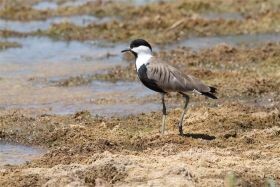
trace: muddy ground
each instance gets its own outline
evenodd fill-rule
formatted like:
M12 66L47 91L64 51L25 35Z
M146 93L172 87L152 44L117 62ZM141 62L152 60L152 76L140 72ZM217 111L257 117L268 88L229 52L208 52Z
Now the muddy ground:
M279 45L268 44L263 47L254 49L235 49L224 45L195 54L188 54L187 50L180 49L169 52L163 52L158 55L169 59L178 66L188 66L197 76L208 80L210 84L219 88L219 100L213 101L194 96L184 126L185 137L179 137L176 126L181 112L179 108L168 111L168 133L163 136L159 134L161 116L160 112L145 113L126 117L95 117L86 111L79 112L73 115L62 116L42 114L35 116L27 110L7 110L1 111L1 139L31 145L41 146L49 150L43 157L20 166L6 166L1 171L1 186L48 185L65 185L82 186L102 184L121 186L149 185L164 186L221 186L229 180L232 184L231 174L236 181L244 186L260 186L271 179L275 182L279 182L279 137L280 133L279 92L279 60ZM206 59L210 62L206 66L215 66L208 73L197 69L203 69L202 61ZM171 102L180 102L180 96L167 100ZM150 102L159 102L157 97L150 97ZM253 67L259 71L250 71Z
M131 111L148 103L160 103L160 97L155 94L148 94L143 97L131 97L124 99L126 94L110 95L106 97L95 96L89 105L101 103L110 106L121 101L126 104L135 104L123 115L104 116L85 110L65 115L54 114L40 108L0 107L0 140L42 148L47 151L42 156L20 165L6 165L0 167L0 186L275 186L280 185L280 80L280 42L263 42L258 44L248 45L231 45L223 43L196 51L186 47L158 49L155 54L162 62L167 62L185 72L192 74L218 89L218 100L212 100L191 93L191 100L184 124L184 136L179 136L177 126L182 110L183 101L180 95L172 94L167 97L168 116L167 121L167 131L165 135L160 135L161 112L160 107L150 113L149 108L135 114ZM2 37L6 36L41 35L71 40L106 39L110 41L124 41L128 44L131 37L140 36L151 40L153 44L171 42L176 45L174 41L193 36L204 36L208 35L265 32L279 32L279 5L278 1L265 1L260 5L258 1L250 1L244 4L240 1L228 1L228 3L199 1L182 1L136 6L127 4L123 5L111 3L97 8L91 4L66 9L62 7L55 10L33 10L32 6L39 1L33 0L21 7L16 1L0 11L0 16L5 19L26 20L45 19L50 16L79 14L81 10L100 16L120 16L122 20L96 25L81 27L64 24L56 25L47 30L34 33L21 33L5 30L0 31ZM28 86L35 85L38 103L54 102L66 99L67 103L79 101L84 96L88 97L88 90L84 88L83 92L72 92L76 87L89 85L94 81L105 81L111 84L120 81L127 81L140 83L137 78L131 56L126 54L123 58L127 65L101 66L105 71L89 74L87 64L79 69L80 75L73 75L72 68L66 73L57 67L60 78L48 80L52 74L46 70L29 75L19 74L12 78L0 74L1 100L0 104L19 106L23 103L32 101ZM216 12L238 12L245 18L241 20L209 20L197 16L206 11ZM22 47L16 43L3 43L3 51L8 47ZM114 36L101 32L105 29L114 29ZM148 19L144 15L146 13L152 17L156 14L163 17ZM184 15L188 21L177 22ZM152 37L148 34L158 32L163 33ZM97 30L105 35L90 34ZM129 20L128 16L134 16L138 21ZM126 16L122 10L130 7ZM165 14L162 10L170 9L170 14ZM135 28L145 28L141 33ZM105 58L110 58L111 54L107 53ZM126 30L125 34L119 32ZM168 41L162 40L167 37ZM20 82L22 78L25 82Z
M190 37L197 36L205 36L254 33L279 32L280 4L278 0L272 0L261 2L257 0L252 0L244 2L231 0L227 1L220 0L208 1L201 0L197 1L188 0L170 1L165 1L137 6L127 3L122 3L130 1L92 1L74 6L59 6L54 9L49 8L42 10L34 8L34 4L39 1L28 0L24 3L17 1L10 2L6 1L2 2L3 6L0 10L0 18L8 20L17 20L24 21L45 20L51 17L68 16L85 14L109 18L110 21L100 24L94 23L90 24L85 27L79 26L66 20L65 22L54 24L47 30L38 29L37 31L22 33L15 32L8 29L0 32L1 36L14 35L45 35L56 39L73 40L86 40L99 39L117 42L122 41L127 41L135 38L142 37L154 43L168 43ZM165 11L168 10L168 15Z

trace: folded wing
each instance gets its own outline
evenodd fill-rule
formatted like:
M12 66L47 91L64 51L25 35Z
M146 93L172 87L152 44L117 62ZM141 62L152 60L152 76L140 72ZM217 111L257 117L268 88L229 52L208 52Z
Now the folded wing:
M204 84L198 79L190 75L186 75L181 72L177 69L169 65L160 63L151 63L147 65L147 76L149 79L154 81L157 85L157 86L166 92L182 92L182 93L190 91L196 91L209 97L214 98L210 96L206 94L208 93L213 93L210 91L214 91L215 93L215 88L211 87L208 86Z

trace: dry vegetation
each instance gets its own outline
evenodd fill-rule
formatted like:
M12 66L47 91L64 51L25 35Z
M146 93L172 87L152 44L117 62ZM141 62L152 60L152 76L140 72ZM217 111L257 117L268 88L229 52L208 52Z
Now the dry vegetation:
M221 186L225 183L233 183L245 186L257 186L265 184L279 182L279 136L280 132L279 93L279 44L269 44L257 49L238 48L222 45L196 53L183 49L178 49L171 52L162 52L157 55L179 67L189 71L219 88L219 100L202 102L204 99L200 97L193 97L192 102L200 100L189 109L185 125L185 137L177 136L177 124L181 109L170 110L168 116L168 133L164 136L159 136L159 127L162 113L158 112L125 117L114 117L110 118L94 117L85 111L68 116L44 115L33 117L21 110L3 111L0 116L1 132L1 139L49 148L49 152L39 159L21 166L13 167L8 166L1 170L1 185L21 186L26 185L61 185L72 184L81 185L113 184L117 186L154 185ZM151 102L157 102L158 98L151 98ZM174 97L170 102L181 99ZM177 179L169 181L170 177Z
M14 48L21 47L21 45L15 42L6 42L0 41L0 50L4 50L8 48Z
M181 0L175 2L155 3L139 7L113 2L98 4L98 2L85 4L80 6L72 7L61 7L57 9L39 10L34 9L31 5L23 5L20 3L13 5L7 5L4 9L0 10L0 17L7 19L20 20L25 21L29 20L44 19L55 16L64 16L86 14L98 16L109 16L120 17L120 20L114 19L110 22L101 24L94 24L84 27L77 26L70 23L63 23L54 25L46 31L40 31L29 34L45 35L56 38L70 40L81 40L104 39L117 42L123 40L128 41L134 38L142 37L154 42L161 43L166 43L192 36L222 35L229 34L256 33L273 32L279 32L280 8L279 2L273 0L260 3L256 1L226 1L226 2L218 0L212 1L199 1ZM207 19L201 15L208 12L236 12L241 14L245 18L241 20ZM168 14L165 13L168 9Z
M35 116L31 110L12 109L0 110L0 139L30 145L39 146L49 150L46 154L36 160L17 166L7 165L0 169L0 186L118 186L271 186L280 184L280 161L279 157L280 123L280 43L267 43L251 48L247 46L237 47L223 44L199 51L192 51L187 48L178 48L173 50L159 51L155 56L193 75L218 88L218 101L208 100L200 96L192 96L190 108L187 113L184 126L185 136L178 136L177 125L181 111L179 108L168 111L167 134L162 137L159 133L162 112L153 112L123 117L100 117L83 110L72 115L51 115L44 113ZM111 2L97 6L93 2L79 7L60 8L53 10L40 11L32 8L33 1L24 5L17 1L0 10L1 18L24 21L43 19L53 16L62 16L84 14L91 14L99 16L117 16L122 19L98 25L93 24L86 27L81 27L66 23L52 26L49 30L33 33L18 33L11 31L1 31L0 36L44 35L61 39L72 40L104 39L112 41L126 41L138 37L145 38L154 44L172 42L186 37L248 33L279 32L280 19L279 2L275 0L261 1L223 1L219 0L209 1L180 0L180 1L146 5L142 7L135 7L131 5L123 5ZM52 82L53 86L74 86L88 84L95 80L113 81L122 80L137 81L133 64L125 66L121 66L106 70L104 73L85 76L72 77ZM245 18L241 20L213 20L202 18L201 14L208 11L217 12L239 12ZM181 102L180 97L168 98L168 104ZM149 102L160 102L158 97L148 97ZM0 44L12 48L18 44Z

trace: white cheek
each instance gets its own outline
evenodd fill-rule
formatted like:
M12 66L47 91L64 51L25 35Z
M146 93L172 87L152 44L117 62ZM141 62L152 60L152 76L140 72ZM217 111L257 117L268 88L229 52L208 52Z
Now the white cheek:
M150 48L149 48L145 46L138 46L140 47L136 47L131 50L134 51L134 52L139 54L140 53L151 53Z

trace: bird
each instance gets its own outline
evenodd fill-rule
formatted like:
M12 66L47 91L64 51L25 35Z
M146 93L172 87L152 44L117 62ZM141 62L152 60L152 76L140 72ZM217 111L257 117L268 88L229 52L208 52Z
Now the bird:
M129 48L125 49L121 51L122 53L129 52L133 54L135 58L135 65L138 77L141 82L148 88L152 90L161 94L162 109L162 113L161 134L164 134L165 129L166 115L167 115L165 101L165 94L172 92L176 92L180 94L185 98L185 102L178 126L179 135L183 136L183 122L184 118L190 98L187 92L195 92L201 95L203 95L212 99L217 99L215 94L217 89L215 87L209 86L205 84L194 76L187 74L185 74L176 68L168 64L159 62L157 58L153 56L152 51L152 47L146 40L142 39L136 39L131 42Z

